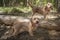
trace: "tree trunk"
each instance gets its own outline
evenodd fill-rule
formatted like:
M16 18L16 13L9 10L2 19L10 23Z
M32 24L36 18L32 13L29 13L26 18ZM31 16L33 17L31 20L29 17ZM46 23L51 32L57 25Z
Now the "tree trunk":
M3 0L3 7L5 7L5 1Z

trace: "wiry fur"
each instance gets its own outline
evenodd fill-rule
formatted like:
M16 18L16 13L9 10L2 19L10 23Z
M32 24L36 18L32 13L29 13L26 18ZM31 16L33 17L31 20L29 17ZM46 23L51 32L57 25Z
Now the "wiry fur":
M33 36L33 31L35 31L39 24L39 18L33 18L29 19L25 20L26 19L23 20L17 19L14 23L11 29L7 31L4 35L6 35L8 37L15 36L22 32L26 31L31 35L29 36Z

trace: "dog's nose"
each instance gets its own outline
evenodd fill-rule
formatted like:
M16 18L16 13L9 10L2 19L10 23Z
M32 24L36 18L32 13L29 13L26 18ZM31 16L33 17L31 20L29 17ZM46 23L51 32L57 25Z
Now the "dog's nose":
M40 23L38 22L40 21L36 21L36 24Z

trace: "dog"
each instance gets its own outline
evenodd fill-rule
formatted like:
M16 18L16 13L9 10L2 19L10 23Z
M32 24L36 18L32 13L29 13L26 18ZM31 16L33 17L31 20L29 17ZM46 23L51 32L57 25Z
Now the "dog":
M50 3L48 2L44 7L40 7L34 6L29 2L28 3L32 9L32 13L33 11L32 16L36 13L44 15L44 18L46 18L46 16L53 8L53 7L52 3Z
M39 24L40 19L36 17L32 17L34 18L24 19L20 20L22 19L17 19L14 23L11 29L7 31L4 35L8 37L15 36L22 32L27 31L30 35L31 36L35 36L33 34L33 30L34 32L37 28ZM3 37L2 36L2 38L3 38Z
M48 2L43 9L44 14L45 18L47 18L46 15L50 13L51 10L53 10L53 6L52 3Z

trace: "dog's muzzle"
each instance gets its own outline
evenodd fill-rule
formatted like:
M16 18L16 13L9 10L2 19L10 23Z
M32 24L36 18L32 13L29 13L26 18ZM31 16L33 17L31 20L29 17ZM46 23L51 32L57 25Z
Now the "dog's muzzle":
M36 24L40 23L38 22L40 21L36 21Z

